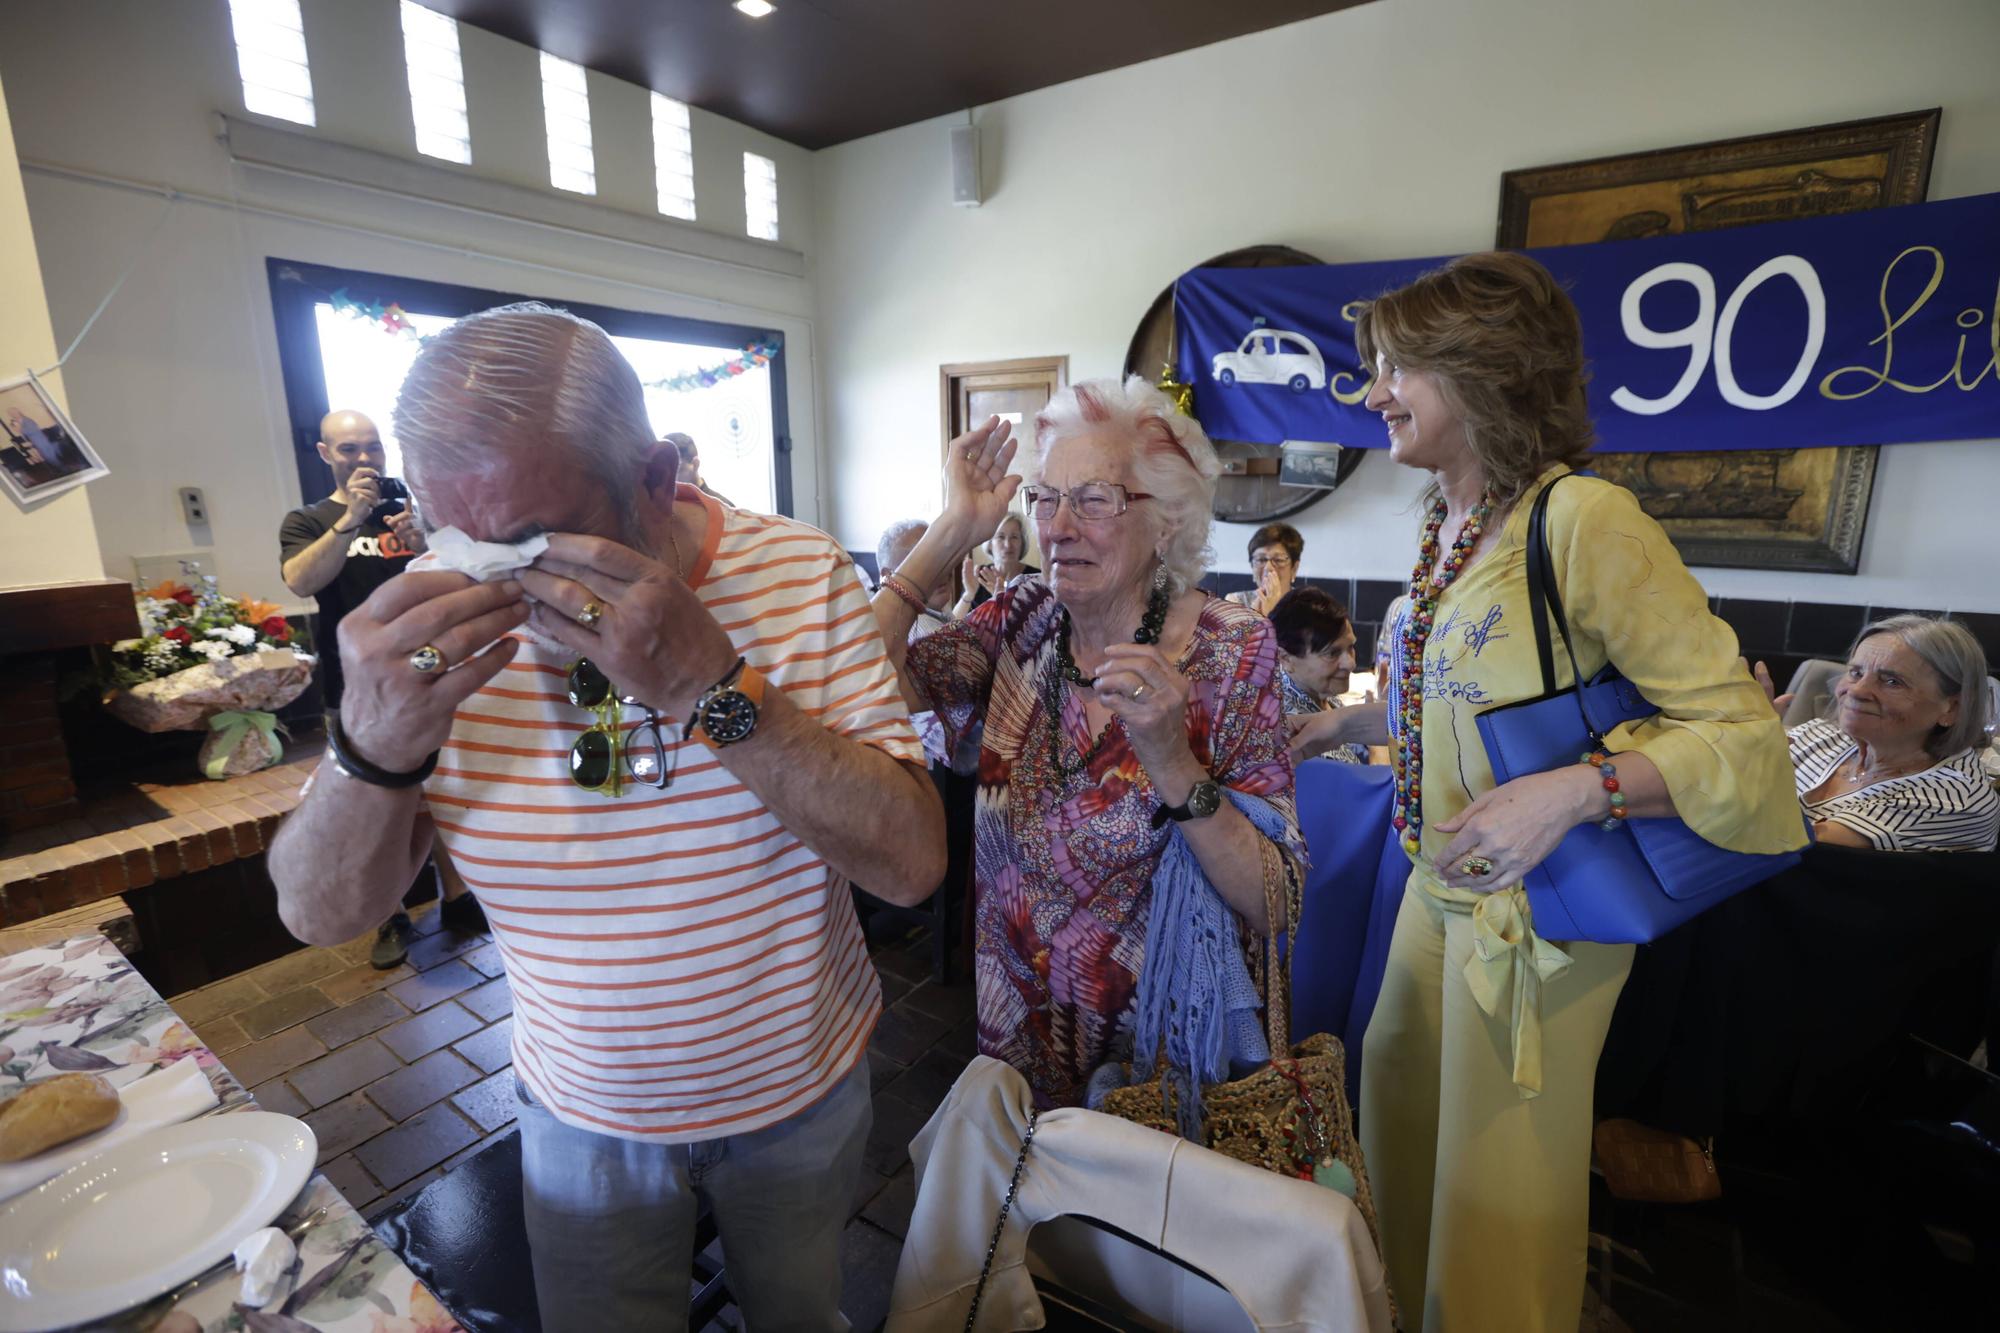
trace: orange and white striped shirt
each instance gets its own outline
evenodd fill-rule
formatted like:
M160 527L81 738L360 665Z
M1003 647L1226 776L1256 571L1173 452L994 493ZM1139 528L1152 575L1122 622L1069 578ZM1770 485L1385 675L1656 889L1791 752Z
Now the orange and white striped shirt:
M664 724L672 783L666 792L627 780L617 798L578 789L569 778L569 746L593 721L564 692L572 656L524 644L511 665L464 704L424 795L441 840L484 908L504 957L516 1004L513 1042L516 1072L561 1121L586 1130L655 1142L695 1141L755 1130L794 1115L827 1094L863 1055L880 1008L880 989L843 882L706 748ZM824 533L788 519L732 509L683 485L678 495L707 507L708 538L688 581L752 667L835 733L918 765L924 761L863 588L847 555Z

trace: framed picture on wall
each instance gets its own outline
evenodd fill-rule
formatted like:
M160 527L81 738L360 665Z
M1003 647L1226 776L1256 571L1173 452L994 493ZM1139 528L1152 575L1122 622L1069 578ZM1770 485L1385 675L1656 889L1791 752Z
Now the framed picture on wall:
M27 508L108 473L108 469L36 378L31 375L0 386L0 480L18 505Z
M1341 445L1330 443L1287 441L1280 446L1280 486L1330 491L1337 486L1342 458Z
M1941 111L1933 109L1866 120L1507 172L1502 177L1497 244L1504 248L1537 247L1634 238L1843 213L1924 201ZM1660 454L1605 453L1594 456L1599 473L1635 492L1645 510L1661 522L1689 565L1856 573L1876 464L1876 446L1817 448L1803 439L1767 450Z

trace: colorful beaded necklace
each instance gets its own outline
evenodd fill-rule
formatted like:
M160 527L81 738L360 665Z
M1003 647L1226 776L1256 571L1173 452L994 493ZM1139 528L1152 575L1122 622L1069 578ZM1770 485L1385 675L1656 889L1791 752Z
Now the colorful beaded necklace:
M1433 575L1447 505L1439 498L1428 515L1409 590L1410 602L1401 633L1400 727L1394 826L1400 832L1404 849L1413 856L1419 852L1422 823L1422 761L1421 728L1424 697L1423 660L1438 603L1461 572L1480 539L1492 509L1493 497L1489 488L1469 514L1451 548Z

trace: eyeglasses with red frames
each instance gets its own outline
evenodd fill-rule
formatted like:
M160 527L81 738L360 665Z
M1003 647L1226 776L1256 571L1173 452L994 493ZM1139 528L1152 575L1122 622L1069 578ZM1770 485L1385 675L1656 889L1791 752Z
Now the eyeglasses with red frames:
M1131 491L1120 484L1090 480L1064 491L1058 488L1039 485L1024 486L1020 492L1027 512L1037 520L1046 521L1054 518L1065 496L1075 519L1094 521L1116 517L1125 513L1130 502L1155 499L1151 494Z

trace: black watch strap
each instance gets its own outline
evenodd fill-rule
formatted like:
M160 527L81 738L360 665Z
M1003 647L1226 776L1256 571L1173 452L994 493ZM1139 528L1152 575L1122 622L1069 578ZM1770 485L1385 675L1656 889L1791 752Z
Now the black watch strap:
M686 741L692 739L703 728L704 716L710 702L721 693L734 687L746 668L747 660L740 655L728 672L699 696L683 727L682 740Z
M1154 828L1161 828L1168 822L1184 822L1213 815L1219 811L1221 804L1221 787L1216 780L1210 778L1194 784L1185 803L1175 806L1163 804L1153 813L1152 824ZM1205 788L1208 800L1198 800L1198 795L1204 793ZM1207 808L1197 810L1197 805L1202 805Z
M368 784L391 789L401 789L419 785L431 775L438 762L439 752L434 750L418 769L401 773L383 769L355 754L337 715L332 718L328 730L328 751L338 769L349 777Z

